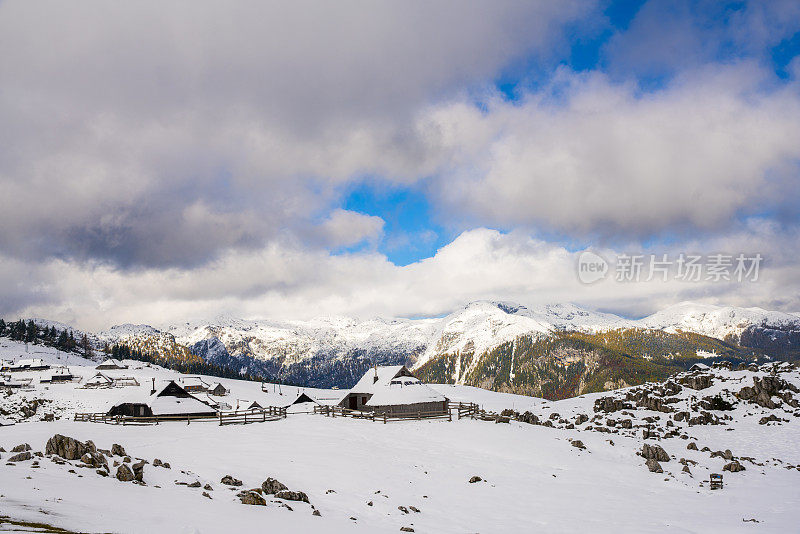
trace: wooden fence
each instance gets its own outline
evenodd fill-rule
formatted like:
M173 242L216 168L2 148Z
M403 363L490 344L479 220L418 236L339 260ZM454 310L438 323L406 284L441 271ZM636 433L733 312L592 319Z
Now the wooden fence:
M435 419L445 419L451 422L454 414L458 419L471 417L475 418L480 410L478 405L473 403L451 403L446 411L423 411L399 413L394 413L354 410L338 406L320 405L314 407L313 413L324 415L330 417L348 417L386 423L396 421L412 420Z
M166 415L133 417L135 416L110 415L103 413L75 413L73 421L124 425L156 425L162 422L185 422L189 424L193 422L217 422L220 426L232 424L247 424L279 420L287 417L286 408L271 406L261 409L222 411L212 415Z

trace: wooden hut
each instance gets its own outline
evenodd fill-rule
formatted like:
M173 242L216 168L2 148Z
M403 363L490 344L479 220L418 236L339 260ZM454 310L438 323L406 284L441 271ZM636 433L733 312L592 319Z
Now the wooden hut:
M217 413L215 409L192 395L174 381L169 381L165 386L149 395L145 395L141 391L134 395L128 397L116 404L109 410L108 415L119 415L141 417L159 416L164 417L199 416L207 415L212 416Z
M128 367L118 360L111 358L106 358L105 360L95 367L98 370L112 370L127 369Z
M416 413L446 413L449 407L449 400L443 395L418 380L406 367L402 366L391 366L375 367L366 372L356 385L339 401L338 405L349 409L391 414Z

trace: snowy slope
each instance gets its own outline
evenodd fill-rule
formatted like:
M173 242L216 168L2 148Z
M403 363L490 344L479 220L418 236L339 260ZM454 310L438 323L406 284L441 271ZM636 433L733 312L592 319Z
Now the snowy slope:
M636 322L643 327L674 332L680 330L692 332L712 337L723 339L730 335L737 336L749 327L763 327L800 329L800 318L792 314L766 310L759 308L724 307L687 302L683 302L649 316Z
M25 422L0 429L0 445L7 451L20 443L29 443L33 452L43 452L47 440L57 433L92 442L104 450L118 442L134 458L145 458L144 486L100 476L76 460L61 466L44 457L8 464L9 453L0 451L1 515L21 520L51 524L73 531L135 533L252 533L272 530L291 533L396 532L406 526L419 533L613 532L618 533L704 532L793 533L800 521L800 411L785 403L772 410L739 401L731 412L714 411L723 424L691 426L672 417L680 410L690 410L695 398L735 391L772 372L766 368L755 371L710 370L714 382L701 392L685 388L674 395L674 414L637 407L611 413L593 411L600 393L555 402L458 386L432 386L453 399L477 402L491 410L529 411L553 427L515 422L505 424L467 419L448 421L408 421L389 424L309 414L291 414L285 420L241 426L221 426L211 423L163 423L156 426L127 426L71 422L69 410L56 422ZM101 409L128 392L124 390L83 390L78 384L36 385L33 390L0 397L0 406L11 406L22 396L70 404L78 411ZM271 476L293 489L307 492L311 504L267 497L267 506L245 506L235 497L239 489L256 487ZM662 446L672 459L660 462L664 473L650 473L637 453L645 443ZM232 392L226 399L264 400L272 396L262 393L259 384L223 379ZM128 362L139 381L180 377L172 371ZM721 471L728 461L709 452L728 449L747 469L739 473ZM649 419L660 431L674 429L677 436L644 440L642 432ZM711 472L724 473L725 489L710 492L707 480ZM800 372L786 365L777 376L800 387ZM2 345L3 357L24 352L23 344L8 342ZM219 482L228 473L244 482L233 492ZM70 365L73 372L86 377L95 371L91 366ZM212 491L175 484L197 482L211 485ZM625 431L615 421L631 418L634 428ZM335 397L338 391L311 391L312 396ZM152 466L155 457L172 464L170 469ZM758 423L767 414L780 419L765 425ZM43 351L44 356L59 361L67 356ZM579 414L588 414L591 420L572 425ZM687 458L691 473L684 473L679 458ZM686 450L692 442L711 451ZM623 399L635 387L613 393ZM571 445L579 439L586 449ZM476 474L482 482L468 482ZM321 513L313 517L311 505Z

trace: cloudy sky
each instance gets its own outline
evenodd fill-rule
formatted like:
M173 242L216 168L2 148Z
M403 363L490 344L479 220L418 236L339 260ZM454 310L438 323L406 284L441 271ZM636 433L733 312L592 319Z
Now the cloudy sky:
M123 322L160 324L227 314L243 317L304 318L324 314L407 316L440 315L475 299L505 299L527 304L566 300L635 317L684 299L800 312L800 2L775 0L759 2L604 1L236 2L58 2L2 0L0 4L0 317L47 317L94 330ZM712 254L733 258L729 279L679 280L676 262L667 276L648 276L651 254L671 262L683 254L699 255L706 270ZM580 282L577 259L588 249L609 261L608 276L590 285ZM762 256L757 279L736 280L734 269L738 255ZM620 281L620 254L643 257L642 279Z

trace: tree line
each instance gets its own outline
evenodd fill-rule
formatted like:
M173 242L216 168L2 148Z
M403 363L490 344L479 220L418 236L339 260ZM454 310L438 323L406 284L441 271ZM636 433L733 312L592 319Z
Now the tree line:
M85 333L77 340L72 330L58 330L55 326L41 327L32 320L25 321L21 319L7 323L0 318L0 337L7 337L13 340L22 342L49 346L65 352L72 352L80 354L90 359L93 354L93 348L91 342Z

